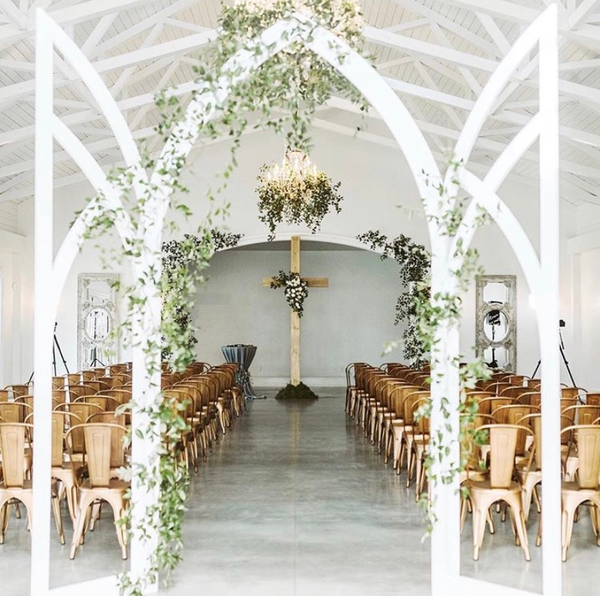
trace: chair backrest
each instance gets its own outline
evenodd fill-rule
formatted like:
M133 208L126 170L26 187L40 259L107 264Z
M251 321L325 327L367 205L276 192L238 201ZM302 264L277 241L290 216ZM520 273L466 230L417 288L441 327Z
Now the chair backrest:
M413 425L415 421L413 416L415 412L415 404L424 398L430 398L430 391L425 391L419 388L417 391L408 392L405 396L404 401L404 416L403 416L405 424L409 425Z
M14 402L0 402L0 417L4 422L11 423L23 423L26 416L33 411L32 407L25 403L12 401Z
M504 388L500 391L500 396L505 396L513 398L519 398L523 394L527 393L530 391L527 387L521 386L512 385Z
M515 463L515 458L517 446L520 441L519 433L525 433L525 436L534 434L529 428L519 425L497 424L480 426L478 431L486 430L489 432L490 448L490 482L491 488L509 489L511 485ZM534 455L532 451L530 458Z
M588 405L600 405L600 393L596 392L590 393L592 392L590 392L586 394L585 403Z
M493 415L500 424L518 424L520 419L529 414L541 412L539 407L525 404L514 403L507 405L503 405L495 409Z
M539 407L541 407L541 393L538 391L531 391L529 387L525 387L526 391L519 394L517 398L518 402L523 404L527 404Z
M186 416L190 417L194 415L196 411L196 404L192 392L189 388L180 386L175 386L165 390L163 392L165 398L171 398L176 399L179 404L183 404L186 408L185 413Z
M24 403L28 405L33 408L34 404L34 396L30 394L28 395L23 395L16 397L14 401L17 403Z
M561 393L562 397L571 398L575 398L582 403L585 401L585 396L587 392L585 389L577 387L561 387Z
M60 376L56 376L52 377L52 389L60 390L65 388L65 381L64 377Z
M2 458L3 478L5 487L10 488L23 488L25 480L25 450L26 444L30 442L33 427L31 424L19 423L0 423L0 451Z
M103 410L98 404L88 403L84 401L79 401L68 404L68 411L74 414L82 421L86 421L93 413L98 412ZM77 447L82 448L81 443L78 443ZM76 439L82 435L76 435Z
M600 417L600 405L576 405L574 406L570 406L562 411L562 415L574 424L581 425L592 425L596 419Z
M495 416L495 411L499 408L503 406L514 404L516 403L517 399L505 396L493 396L491 397L484 397L479 400L479 410L481 413L488 414Z
M131 427L131 412L125 412L117 414L113 411L104 411L102 412L95 412L84 422L89 423L102 423L117 424L126 427Z
M19 396L26 395L30 394L32 390L31 386L24 384L14 384L9 386L5 387L9 394L9 399L14 399Z
M391 390L389 397L390 409L395 413L397 418L404 419L404 403L406 395L421 389L417 386L409 384L404 381L400 381L398 385Z
M105 487L109 485L111 479L114 475L110 470L123 466L125 462L125 453L124 438L128 431L125 427L116 424L98 423L79 425L83 427L85 444L85 456L88 467L89 479L92 487Z
M113 411L122 404L117 398L102 394L95 394L80 397L75 400L74 404L82 402L98 405L102 410L109 411Z
M82 422L76 415L70 412L60 411L52 411L52 435L51 464L54 468L62 466L65 447L64 439L65 433L69 428Z
M132 393L131 389L119 388L115 388L111 389L105 389L95 394L98 396L108 396L117 400L120 405L130 402L132 397Z
M430 415L423 415L424 412L427 412L431 403L431 398L427 395L416 400L413 404L412 414L413 426L413 435L420 435L425 436L430 434Z
M542 470L542 448L541 450L542 432L541 427L542 423L541 412L534 412L524 416L517 424L531 428L533 432L534 436L533 444L532 448L534 449L534 456L532 460L532 465L531 469L536 470Z
M565 434L574 432L576 438L579 463L578 472L576 476L579 488L597 490L600 488L600 425L575 425L562 430Z

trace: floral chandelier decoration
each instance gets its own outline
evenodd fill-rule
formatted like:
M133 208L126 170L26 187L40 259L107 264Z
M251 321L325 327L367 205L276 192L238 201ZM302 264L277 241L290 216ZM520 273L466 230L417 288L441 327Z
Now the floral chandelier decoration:
M303 307L304 301L308 295L308 286L306 281L302 279L298 273L292 272L286 273L283 271L279 271L279 274L273 278L270 283L270 287L273 289L284 287L285 298L292 310L297 313L300 318L303 314Z
M340 203L343 197L338 193L341 182L334 183L324 172L318 170L305 153L299 150L287 148L282 164L262 165L258 179L260 185L257 189L258 197L259 219L269 227L269 240L274 239L276 226L283 221L294 224L305 223L313 234L319 229L323 218L330 210L341 211Z

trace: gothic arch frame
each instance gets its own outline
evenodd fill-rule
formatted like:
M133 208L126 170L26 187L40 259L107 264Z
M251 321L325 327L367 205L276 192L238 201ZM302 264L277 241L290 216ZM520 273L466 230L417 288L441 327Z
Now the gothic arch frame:
M465 163L459 172L460 182L473 198L460 233L466 248L471 240L467 218L474 218L478 206L485 208L500 227L518 257L533 295L544 297L537 312L538 322L558 319L558 161L557 10L552 4L523 34L493 74L468 119L455 149L455 158ZM198 138L196 123L213 115L206 102L193 101L163 149L155 172L149 180L139 164L139 152L116 104L85 57L48 15L38 8L36 47L36 173L35 220L45 224L35 226L35 288L34 366L36 373L36 444L50 443L52 325L64 283L83 239L87 221L106 206L119 206L119 195L85 147L53 113L53 54L56 47L81 77L101 107L117 139L127 165L134 170L135 191L142 197L144 183L155 184L157 191L147 206L148 226L143 235L150 251L160 248L162 224L169 205L168 172L170 163L187 155ZM437 191L425 183L423 173L435 178L441 177L433 156L416 123L400 99L366 61L323 28L314 27L310 40L301 40L355 85L380 114L403 152L425 205L432 253L432 292L457 292L446 271L462 264L447 237L441 236L433 220L456 199L450 195L448 205L438 204ZM492 112L493 104L524 55L540 42L540 111L513 141L482 181L467 170L468 157L485 118ZM559 415L558 411L559 355L552 328L538 323L541 353L545 365L542 378L546 401L554 405L544 412L543 446L546 464L544 494L545 503L543 573L544 596L561 594L560 533L560 460L558 456ZM458 495L455 484L435 488L440 518L432 537L432 592L436 596L456 590L470 592L485 586L489 594L529 594L460 576L458 517ZM495 192L516 161L536 138L540 138L541 247L539 259L521 226ZM52 143L57 140L81 168L101 196L80 214L53 260L52 222L53 200ZM36 449L34 487L36 494L33 519L31 594L70 594L69 588L49 590L49 534L50 500L46 488L50 482L49 450ZM225 66L240 70L239 79L248 76L251 70L299 38L298 24L309 20L300 14L267 29L254 43L270 48L259 55L244 49ZM458 404L458 374L452 360L459 355L457 330L441 328L439 356L442 363L432 384L433 403L447 395L451 406ZM134 377L134 394L142 399L156 399L156 377L141 374L143 353L134 349L133 358L139 372ZM150 314L139 326L142 333L160 321L160 303L150 288L146 288ZM446 420L434 404L432 432L440 431L450 442L454 436L445 425L458 430L457 417ZM133 539L131 551L132 568L143 572L148 547ZM125 211L115 224L124 245L134 233ZM143 463L149 444L134 441L134 458ZM156 494L134 494L134 503L159 498ZM106 578L93 585L115 588L115 578ZM346 50L346 59L340 65L334 47ZM134 271L144 265L145 256L131 264ZM455 444L448 459L456 461L458 448ZM223 94L227 93L229 80L224 79ZM215 94L213 105L223 96Z

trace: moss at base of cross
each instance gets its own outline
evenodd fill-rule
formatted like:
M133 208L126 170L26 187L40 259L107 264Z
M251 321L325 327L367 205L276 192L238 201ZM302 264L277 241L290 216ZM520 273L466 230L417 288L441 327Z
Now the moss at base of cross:
M298 385L294 385L290 383L284 388L279 391L275 397L278 399L318 399L318 395L317 395L307 386L303 383L301 381Z

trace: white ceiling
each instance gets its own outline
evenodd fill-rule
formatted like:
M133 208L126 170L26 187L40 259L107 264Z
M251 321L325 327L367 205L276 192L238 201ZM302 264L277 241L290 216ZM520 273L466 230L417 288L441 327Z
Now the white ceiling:
M158 149L162 141L153 130L159 119L152 100L156 90L174 86L183 97L203 50L213 37L221 5L221 0L0 0L0 201L23 201L33 194L34 52L34 8L42 7L67 30L98 70L126 117L136 139L148 139L150 150ZM440 162L446 161L472 106L492 72L522 31L553 0L362 0L368 51L376 56L378 70L396 90L419 123ZM561 197L572 204L600 203L597 190L600 178L600 0L560 0ZM520 69L485 126L470 163L474 171L483 173L537 108L537 56L533 53ZM59 59L54 109L102 164L108 167L121 159L113 137L85 88ZM336 98L318 115L315 126L354 136L356 119L349 104ZM84 179L72 161L57 147L55 158L56 185L62 187ZM536 146L516 168L511 178L529 185L538 177ZM389 135L373 114L363 137L373 143L391 144Z

